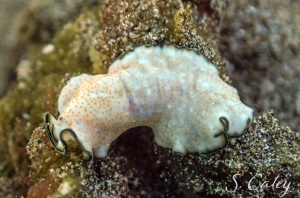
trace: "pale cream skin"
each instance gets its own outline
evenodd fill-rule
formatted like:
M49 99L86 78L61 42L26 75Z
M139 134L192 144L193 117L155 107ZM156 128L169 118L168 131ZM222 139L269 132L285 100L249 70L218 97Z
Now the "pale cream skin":
M176 48L172 46L150 47L141 46L117 60L111 65L107 74L97 75L90 75L84 74L70 79L60 94L58 102L58 110L60 114L58 120L46 113L47 133L57 150L64 153L66 149L67 134L71 134L77 140L84 152L86 160L90 160L94 158L105 158L111 143L117 139L122 133L131 128L139 126L147 126L152 128L155 136L154 140L157 145L170 149L174 152L179 154L194 153L209 153L224 148L228 143L228 138L242 135L252 119L253 110L242 103L235 88L231 87L220 78L217 68L206 60L203 56L191 51Z

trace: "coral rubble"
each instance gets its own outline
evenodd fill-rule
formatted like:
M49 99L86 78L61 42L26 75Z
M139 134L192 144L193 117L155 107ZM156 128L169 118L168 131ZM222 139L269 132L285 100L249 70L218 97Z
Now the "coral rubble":
M259 184L265 181L273 183L278 175L278 181L285 180L291 183L286 194L290 196L297 196L299 192L300 178L300 169L299 165L300 155L300 134L292 131L288 128L280 126L278 119L274 117L272 112L268 112L254 118L253 122L244 136L230 142L229 146L223 150L209 155L190 155L183 157L173 155L171 151L152 145L153 135L150 128L141 127L130 130L119 138L110 150L109 158L105 160L95 160L87 164L82 162L79 148L72 146L72 151L65 156L60 155L50 150L51 146L42 128L36 129L27 148L32 161L31 178L39 185L45 185L40 182L50 180L56 174L55 188L52 193L58 193L59 186L66 182L73 183L76 187L69 193L79 197L97 197L104 195L109 197L118 196L139 196L143 195L156 196L179 196L188 197L211 196L248 196L253 197L276 196L287 190L282 188L259 188ZM227 192L235 189L235 184L233 178L234 174L238 174L237 179L241 187L234 192ZM248 182L254 177L259 178L252 182L253 188L260 189L252 191L248 189ZM33 185L30 190L31 194L40 189ZM80 185L75 185L78 180L82 181Z
M262 1L252 0L250 1L238 0L229 4L229 5L223 13L223 19L221 31L220 43L222 54L234 65L232 73L232 79L238 89L244 97L246 103L252 106L256 105L259 112L267 111L272 108L284 126L288 126L293 130L299 130L300 120L300 91L299 87L300 81L300 28L299 24L300 16L299 12L300 6L300 2L292 0L283 1L279 0L268 0Z

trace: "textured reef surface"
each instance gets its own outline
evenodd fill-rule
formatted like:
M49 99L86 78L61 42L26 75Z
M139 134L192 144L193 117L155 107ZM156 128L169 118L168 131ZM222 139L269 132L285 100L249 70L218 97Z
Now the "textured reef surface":
M19 39L22 40L22 48L14 44L16 68L15 79L2 79L7 86L0 90L7 90L0 101L0 197L139 197L273 197L281 194L290 197L300 196L300 153L299 116L300 108L299 83L300 53L299 34L299 2L291 0L244 1L240 0L228 2L219 0L164 1L148 0L134 1L108 0L40 1L32 0L24 10L18 20ZM142 45L156 46L165 44L172 45L194 51L205 56L207 60L216 65L223 80L237 88L242 101L258 110L250 126L243 136L229 141L229 146L218 152L207 155L198 155L174 156L171 151L153 145L154 134L149 127L139 127L131 129L120 136L111 146L106 161L95 160L88 163L83 162L81 151L77 144L70 142L69 151L64 156L55 152L46 134L42 115L47 111L57 116L57 98L67 79L80 73L104 74L115 59ZM275 185L274 189L261 184L266 181ZM241 187L236 190L236 182Z

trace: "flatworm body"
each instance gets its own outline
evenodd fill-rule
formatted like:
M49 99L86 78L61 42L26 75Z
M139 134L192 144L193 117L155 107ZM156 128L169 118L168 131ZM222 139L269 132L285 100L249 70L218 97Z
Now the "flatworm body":
M224 148L228 143L228 138L242 135L252 119L253 110L242 103L235 88L231 87L220 78L217 68L206 60L203 56L191 51L176 48L172 46L154 47L140 46L120 59L116 60L110 67L107 74L97 75L90 75L84 74L71 78L63 89L58 100L58 110L60 114L57 120L47 112L45 116L47 133L56 150L62 153L66 152L68 138L72 137L81 145L86 161L95 158L105 158L111 143L122 133L131 128L139 126L147 126L152 128L155 136L154 141L160 146L171 149L175 152L180 154L193 153L209 153Z

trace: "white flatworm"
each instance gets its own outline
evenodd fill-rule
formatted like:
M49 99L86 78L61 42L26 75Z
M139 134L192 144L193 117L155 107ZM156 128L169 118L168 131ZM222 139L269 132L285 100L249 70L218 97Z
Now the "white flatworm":
M228 143L228 138L241 136L252 120L253 110L242 103L235 88L227 84L220 78L217 68L203 57L195 52L177 48L173 46L165 45L161 47L157 46L147 47L143 46L137 47L134 51L127 54L122 58L114 61L107 74L93 75L84 74L71 78L63 89L58 100L58 110L60 114L57 120L47 112L45 117L47 133L56 150L62 153L66 151L68 138L75 139L79 144L87 161L95 158L105 158L111 143L122 133L131 128L139 126L147 126L153 129L155 143L160 146L171 149L176 153L184 154L189 153L209 153L224 148Z

